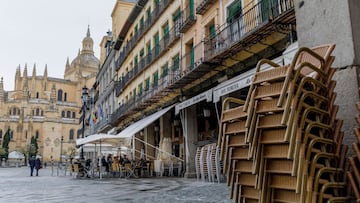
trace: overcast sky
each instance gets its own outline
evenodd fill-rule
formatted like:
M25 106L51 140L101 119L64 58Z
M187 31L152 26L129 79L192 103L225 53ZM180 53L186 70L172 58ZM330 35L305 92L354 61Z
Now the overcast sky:
M36 63L36 69L37 75L43 75L45 64L47 64L49 77L54 77L63 78L67 56L72 61L77 55L79 49L82 45L82 40L85 36L89 24L91 35L94 41L94 46L95 56L99 58L100 51L99 44L101 39L111 27L111 13L116 0L63 0L59 1L55 0L0 0L0 77L4 77L4 82L5 90L14 90L14 79L16 69L20 63L22 75L25 64L27 62L28 76L32 74L34 63Z

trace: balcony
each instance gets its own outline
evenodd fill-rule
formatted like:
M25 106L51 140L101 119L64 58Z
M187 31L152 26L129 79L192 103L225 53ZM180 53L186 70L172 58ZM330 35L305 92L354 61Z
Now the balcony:
M117 109L111 116L109 123L114 126L118 124L122 119L128 115L143 111L148 107L155 104L161 100L165 98L165 96L169 96L169 93L174 92L171 88L171 85L175 83L176 81L180 79L180 72L179 63L170 68L168 73L166 76L162 77L158 80L158 83L154 83L150 85L148 89L146 89L140 94L135 96L130 99L124 104Z
M143 26L140 26L140 28L138 32L136 32L129 42L125 45L123 47L122 51L121 51L119 56L115 63L116 67L116 70L118 70L128 55L136 45L138 42L146 33L159 18L161 15L165 10L172 2L172 0L164 0L159 3L159 4L151 13L150 18L148 18L145 22Z
M94 132L92 133L105 133L113 127L110 122L110 120L109 122L111 114L110 116L109 114L106 118L103 118L97 122L96 122L92 131Z
M196 20L196 16L194 10L194 4L192 0L190 0L190 1L186 6L184 10L182 12L182 23L180 28L180 32L183 33L185 33L191 26L195 24Z
M168 50L180 37L179 26L174 26L159 42L151 51L150 53L140 58L140 63L134 65L133 69L127 73L124 77L122 77L116 87L115 86L116 92L116 96L119 96L123 89L139 74L164 54L168 51Z
M202 15L217 1L215 0L199 0L198 2L197 0L196 10L196 14Z
M220 63L225 59L231 57L235 53L245 49L250 46L260 42L269 36L276 32L283 33L289 33L289 24L295 24L295 19L294 4L293 0L281 0L271 6L264 9L263 1L261 1L251 8L247 9L242 15L231 23L227 23L222 26L221 27L215 37L205 40L205 46L204 61L212 63Z

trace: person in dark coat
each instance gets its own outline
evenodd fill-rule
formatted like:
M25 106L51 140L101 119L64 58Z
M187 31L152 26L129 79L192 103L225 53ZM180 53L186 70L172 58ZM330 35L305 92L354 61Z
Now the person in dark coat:
M41 162L40 158L37 158L35 161L36 176L38 176L38 172L41 167Z
M35 168L35 163L36 161L35 156L32 156L29 160L30 172L30 176L33 176L34 166Z

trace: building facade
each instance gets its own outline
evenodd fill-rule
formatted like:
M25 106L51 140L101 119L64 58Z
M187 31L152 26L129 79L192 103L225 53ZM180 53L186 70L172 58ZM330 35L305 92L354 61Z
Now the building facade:
M136 125L163 109L171 108L149 124L133 131L133 157L138 158L143 148L149 159L159 159L156 147L161 148L162 141L167 140L172 144L169 153L183 160L186 177L193 177L195 173L195 165L194 160L197 147L217 142L222 101L228 96L246 99L256 64L260 59L265 58L273 60L280 64L288 64L298 48L303 46L314 47L321 44L336 43L335 55L336 59L334 65L337 70L334 76L338 82L337 91L341 96L336 99L340 107L338 117L344 120L345 143L349 144L354 139L351 132L355 124L352 113L355 108L355 103L358 99L358 40L354 37L360 29L356 20L358 15L355 11L360 5L354 0L343 2L322 2L283 0L157 0L153 1L139 0L134 5L125 21L110 38L111 45L101 71L111 70L113 83L104 81L111 81L102 74L98 75L99 83L109 84L105 95L111 95L112 106L105 122L99 122L96 132L106 132L111 129L121 135L129 126ZM344 37L339 37L330 25L330 20L340 27ZM175 110L171 107L175 104ZM322 12L317 11L322 8ZM144 147L143 142L147 143Z
M60 160L60 154L75 156L75 140L81 137L81 133L79 130L79 120L80 116L82 87L91 85L95 82L95 78L98 71L99 61L94 55L93 48L93 41L90 35L90 30L88 29L85 37L82 42L82 48L77 57L70 63L67 58L63 79L57 78L49 77L47 67L42 75L37 74L35 64L32 70L32 75L28 74L28 67L18 67L15 76L15 86L13 91L5 91L3 87L3 80L0 81L0 107L1 111L0 120L0 142L8 128L11 130L11 140L9 146L9 152L18 151L27 154L31 138L36 136L39 148L38 155L42 156L44 161L48 161L52 159L56 161ZM62 154L60 151L62 147Z

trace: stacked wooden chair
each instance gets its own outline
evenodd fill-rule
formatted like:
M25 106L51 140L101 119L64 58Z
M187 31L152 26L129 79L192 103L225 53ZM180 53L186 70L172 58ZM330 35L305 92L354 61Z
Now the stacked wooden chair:
M344 179L343 170L347 148L342 145L343 132L341 131L342 121L335 119L338 108L334 103L336 96L334 92L336 82L331 79L335 71L330 67L335 58L331 54L335 45L325 45L314 48L300 48L290 65L281 66L265 59L259 62L245 102L239 102L237 107L229 107L228 100L224 100L218 144L221 148L221 158L224 162L224 172L228 177L228 183L231 187L231 197L237 202L321 202L325 201L336 202L347 201ZM260 68L265 64L272 67L264 71Z
M356 138L357 142L352 143L352 147L354 151L354 155L348 158L348 165L346 175L346 177L349 183L348 185L349 189L349 197L352 193L355 198L356 203L360 203L360 128L355 128L354 130L354 134ZM355 120L357 121L358 125L360 125L360 114L358 114ZM359 112L360 110L360 101L356 106L358 110Z
M219 152L219 148L218 148L216 143L211 143L213 144L209 144L202 147L198 147L196 151L195 162L195 164L197 180L199 180L211 182L220 182L222 177L220 170L221 168L220 163Z

